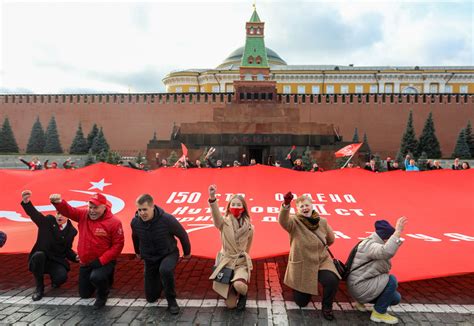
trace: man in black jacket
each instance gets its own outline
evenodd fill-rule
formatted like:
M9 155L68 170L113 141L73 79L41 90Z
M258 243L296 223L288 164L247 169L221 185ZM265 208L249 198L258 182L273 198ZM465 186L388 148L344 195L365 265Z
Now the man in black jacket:
M40 300L44 294L44 274L49 274L51 279L51 284L54 289L67 281L67 273L70 269L69 263L67 259L73 262L78 262L79 258L76 253L72 250L72 245L77 231L69 220L64 216L58 213L54 216L50 215L45 216L38 211L33 205L30 200L32 193L28 189L22 192L22 200L21 204L25 212L38 227L37 240L29 256L29 270L33 273L36 283L36 290L32 297L33 301Z
M154 302L160 297L163 289L168 303L168 309L173 314L179 314L179 309L176 300L174 272L179 256L177 245L176 236L180 240L183 251L183 258L189 259L191 250L189 239L187 233L175 217L167 213L161 208L155 205L152 197L148 194L143 194L138 197L136 201L137 211L131 223L133 244L137 257L144 260L145 295L148 302Z

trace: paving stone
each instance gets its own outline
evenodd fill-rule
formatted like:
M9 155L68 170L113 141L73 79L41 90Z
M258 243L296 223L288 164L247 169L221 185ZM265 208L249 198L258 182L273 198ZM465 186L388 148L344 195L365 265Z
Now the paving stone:
M27 313L22 313L16 312L11 314L10 314L5 318L1 320L1 323L4 324L13 324L19 321L27 315Z

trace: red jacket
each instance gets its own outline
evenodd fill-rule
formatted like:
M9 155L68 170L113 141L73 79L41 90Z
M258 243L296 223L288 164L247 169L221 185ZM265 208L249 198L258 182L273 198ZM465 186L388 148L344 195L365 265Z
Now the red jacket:
M121 221L110 212L108 207L103 216L96 220L91 220L88 216L88 209L71 207L64 199L59 203L53 204L59 213L69 218L74 221L78 222L79 235L78 246L78 254L82 264L86 265L97 259L104 265L117 258L121 252L124 246L124 236Z

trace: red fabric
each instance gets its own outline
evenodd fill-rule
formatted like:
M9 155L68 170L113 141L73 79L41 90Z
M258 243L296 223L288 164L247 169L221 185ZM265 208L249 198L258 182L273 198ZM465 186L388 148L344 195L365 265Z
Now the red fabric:
M336 152L335 155L336 157L340 157L351 156L355 154L359 149L362 145L364 143L354 143L356 144L351 144L344 147Z
M63 201L54 205L58 212L74 221L78 222L79 235L78 248L78 254L82 263L87 264L98 258L103 266L111 261L116 259L120 254L124 246L124 236L121 221L112 214L107 207L103 217L96 220L91 220L88 216L88 209L80 209L71 207L66 201L62 200Z
M392 260L393 272L400 281L405 281L474 272L474 261L471 257L474 250L474 205L473 201L474 169L458 171L448 169L422 172L409 172L399 171L374 173L360 169L342 169L326 171L322 173L299 172L281 168L265 166L257 166L220 169L160 169L149 172L103 164L97 164L85 168L74 170L42 170L33 172L22 170L0 170L0 229L8 234L8 240L0 253L29 252L36 237L36 228L24 214L19 204L22 190L29 189L33 191L32 200L40 211L45 214L55 211L48 200L50 193L58 193L74 207L84 210L91 195L97 192L103 193L111 204L112 213L123 222L125 241L124 253L134 253L131 238L130 222L136 210L135 200L141 193L150 193L155 199L155 203L177 217L190 236L193 255L214 259L221 246L219 232L213 225L208 208L208 186L216 183L219 207L224 208L232 193L241 193L245 195L252 222L256 226L250 256L255 259L288 254L289 236L277 222L278 213L284 194L290 191L297 196L311 194L316 208L336 232L337 239L331 249L337 258L345 261L352 247L363 237L374 231L375 220L387 219L394 226L399 216L407 216L408 222L403 235L405 242ZM79 226L79 238L85 232Z
M182 152L184 157L186 157L188 154L188 150L186 146L182 143L181 144Z

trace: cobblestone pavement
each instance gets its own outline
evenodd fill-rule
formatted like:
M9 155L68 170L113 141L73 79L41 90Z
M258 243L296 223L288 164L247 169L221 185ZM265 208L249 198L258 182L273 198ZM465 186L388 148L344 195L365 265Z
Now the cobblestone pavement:
M167 312L165 299L152 304L145 302L143 288L143 263L130 255L122 255L117 265L114 284L106 307L99 311L92 310L93 299L79 299L77 291L78 266L73 264L68 282L58 289L52 289L46 276L45 298L33 303L31 297L34 290L34 281L27 269L27 254L11 255L2 254L0 258L1 273L0 278L0 325L12 324L17 325L95 325L137 325L148 324L171 325L316 325L324 324L341 325L363 325L376 324L369 321L370 314L356 311L343 283L341 283L334 306L336 321L327 323L320 315L320 297L314 296L308 307L300 310L292 300L291 289L284 286L282 280L286 266L286 256L256 261L249 289L249 299L245 313L226 309L222 300L212 291L211 283L208 279L213 261L195 258L178 263L176 274L177 291L181 312L177 315L172 315ZM399 284L399 290L402 295L402 303L392 309L393 314L400 318L400 324L417 325L474 325L474 274L405 283Z

